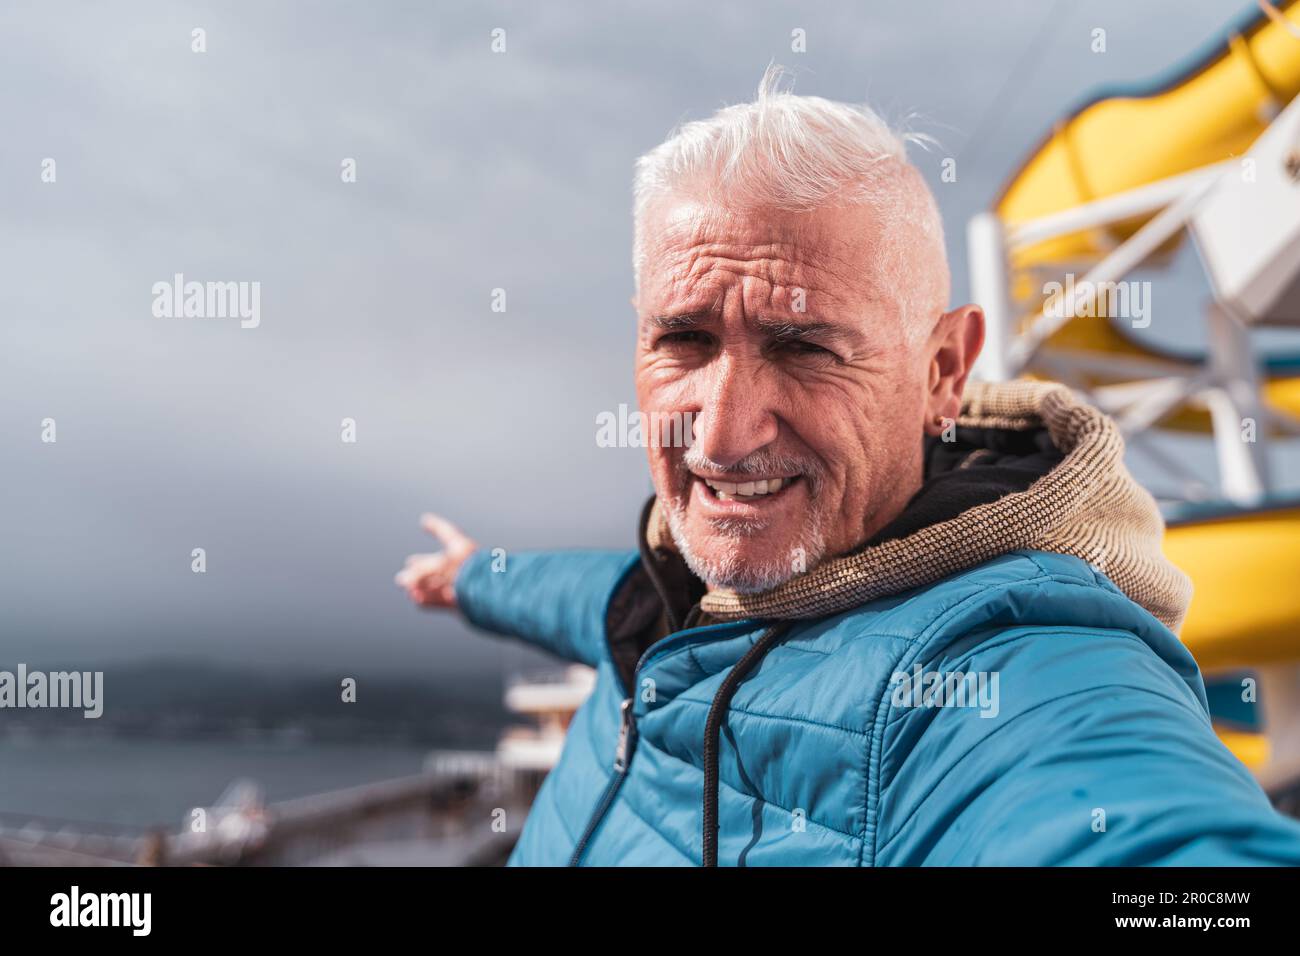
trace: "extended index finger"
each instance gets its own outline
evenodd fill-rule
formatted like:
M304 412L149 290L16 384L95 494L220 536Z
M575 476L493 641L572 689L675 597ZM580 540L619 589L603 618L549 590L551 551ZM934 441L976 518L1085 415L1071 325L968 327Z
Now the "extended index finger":
M454 524L441 516L431 513L425 513L420 520L423 528L438 539L448 551L459 551L473 545L471 539L466 535Z

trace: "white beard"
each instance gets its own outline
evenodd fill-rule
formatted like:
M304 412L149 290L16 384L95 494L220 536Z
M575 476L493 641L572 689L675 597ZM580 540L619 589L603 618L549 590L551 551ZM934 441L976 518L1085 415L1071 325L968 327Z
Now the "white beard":
M711 589L728 589L740 594L755 594L775 588L818 563L825 554L824 538L814 516L810 516L809 526L801 537L803 568L797 569L794 555L775 556L769 561L741 563L733 550L720 560L704 560L692 549L684 531L686 520L685 506L681 500L674 498L664 502L664 509L673 542L690 570ZM764 524L732 521L713 523L714 529L722 534L739 539L761 533L765 528Z

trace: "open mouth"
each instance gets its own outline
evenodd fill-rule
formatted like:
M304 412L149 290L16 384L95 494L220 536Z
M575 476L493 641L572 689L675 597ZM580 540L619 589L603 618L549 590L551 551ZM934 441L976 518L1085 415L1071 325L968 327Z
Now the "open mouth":
M709 498L722 502L738 502L756 504L768 502L780 497L793 485L799 482L802 476L782 476L748 479L738 482L693 475L704 494Z

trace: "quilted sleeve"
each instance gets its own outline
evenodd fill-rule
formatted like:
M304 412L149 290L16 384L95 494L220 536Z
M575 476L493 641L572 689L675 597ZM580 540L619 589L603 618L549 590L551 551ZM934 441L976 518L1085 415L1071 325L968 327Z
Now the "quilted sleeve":
M491 552L478 551L463 564L454 583L457 600L464 617L477 628L523 640L567 660L595 666L606 656L605 609L617 585L638 560L635 551L568 551L512 553L494 557Z
M877 865L1300 865L1300 824L1276 812L1250 773L1217 739L1202 703L1175 671L1133 634L1110 630L1017 628L962 648L952 647L908 682L922 685L919 698L895 686L883 739L882 782L875 847ZM947 688L929 678L933 699L926 706L926 672L967 674L965 701L957 699L957 680L948 678Z

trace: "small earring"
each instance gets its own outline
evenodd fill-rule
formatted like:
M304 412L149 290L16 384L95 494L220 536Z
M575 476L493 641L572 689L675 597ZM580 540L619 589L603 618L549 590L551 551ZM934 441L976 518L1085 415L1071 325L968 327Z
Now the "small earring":
M933 425L937 428L941 428L945 427L946 417L940 414L936 414L933 418Z

